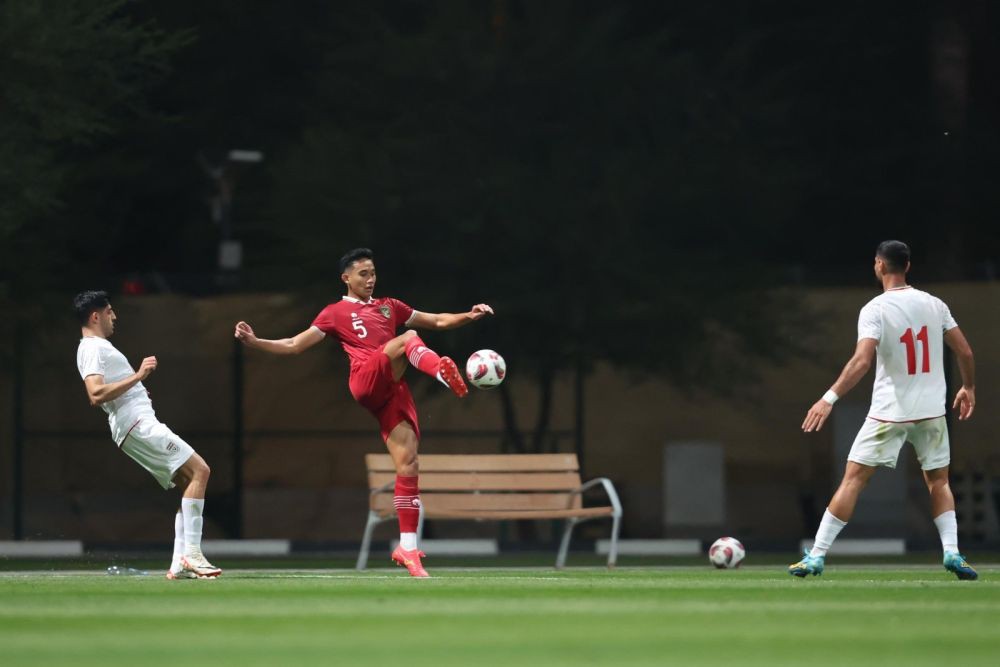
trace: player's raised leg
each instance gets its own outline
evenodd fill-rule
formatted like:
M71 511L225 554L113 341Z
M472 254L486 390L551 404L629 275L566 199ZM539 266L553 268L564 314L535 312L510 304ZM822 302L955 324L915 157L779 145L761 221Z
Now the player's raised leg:
M194 452L178 470L173 480L184 490L181 502L181 510L184 529L184 553L180 560L183 569L200 577L216 577L223 571L209 562L202 553L201 544L205 495L211 470L208 465L201 456Z
M943 551L943 564L946 570L954 573L960 580L976 580L979 574L967 562L959 551L957 521L953 494L950 488L948 466L936 469L922 471L931 497L932 514L941 539Z
M426 345L414 330L410 330L387 342L383 349L384 353L392 360L394 379L401 378L407 365L412 365L422 372L436 378L450 388L456 396L463 397L468 394L468 389L455 362L447 356L440 356Z
M801 577L805 577L811 574L815 576L822 574L825 566L825 556L835 540L852 516L861 492L868 483L875 471L875 467L848 461L845 474L824 515L817 531L812 549L805 552L802 560L789 566L788 570L790 574Z
M403 421L393 428L385 442L395 465L396 473L394 504L400 526L400 543L391 555L392 561L406 568L413 577L429 577L420 560L425 554L419 550L417 542L417 532L420 509L419 489L418 438L412 426L407 422Z

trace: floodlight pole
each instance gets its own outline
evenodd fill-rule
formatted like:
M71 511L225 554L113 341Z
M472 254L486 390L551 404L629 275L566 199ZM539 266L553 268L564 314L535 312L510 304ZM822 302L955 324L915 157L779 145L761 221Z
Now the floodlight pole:
M585 464L584 447L585 425L584 419L585 411L585 376L582 355L578 353L575 367L574 390L574 446L578 461L581 477L583 473Z
M244 495L243 491L244 479L243 471L244 467L244 359L242 342L234 338L233 343L233 490L234 538L239 539L243 538L243 505Z
M211 164L203 154L198 157L205 175L214 183L216 189L210 201L213 222L219 225L221 240L219 251L219 269L236 271L242 263L242 251L234 237L231 210L238 165L257 164L263 160L264 154L257 150L232 149L228 151L222 164ZM244 356L241 342L233 338L232 375L232 455L233 485L231 498L232 508L232 520L231 529L232 537L239 539L243 537L244 433Z
M12 496L12 509L13 539L18 540L24 540L24 486L23 482L24 474L23 454L24 450L23 399L24 391L24 356L25 350L24 327L20 321L16 321L14 325L14 354L13 399L12 403L13 409Z

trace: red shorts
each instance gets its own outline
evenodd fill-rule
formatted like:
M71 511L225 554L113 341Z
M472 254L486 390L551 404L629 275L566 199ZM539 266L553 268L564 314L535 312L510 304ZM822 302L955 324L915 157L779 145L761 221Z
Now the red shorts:
M387 440L390 433L400 423L405 421L411 424L419 440L420 434L415 405L408 385L404 379L394 381L389 357L380 350L374 354L352 372L349 381L350 390L356 401L368 410L379 422L383 440Z

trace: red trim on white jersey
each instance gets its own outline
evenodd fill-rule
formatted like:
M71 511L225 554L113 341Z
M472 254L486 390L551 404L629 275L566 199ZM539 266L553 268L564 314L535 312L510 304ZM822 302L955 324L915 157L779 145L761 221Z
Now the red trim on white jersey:
M924 418L914 420L900 421L895 421L882 419L872 416L868 416L868 418L881 423L901 424L916 423L935 419L939 419L947 415L941 415L936 417Z
M125 441L129 436L131 432L141 421L141 419L137 419L133 425L129 429L122 440L118 445L119 449L120 449Z

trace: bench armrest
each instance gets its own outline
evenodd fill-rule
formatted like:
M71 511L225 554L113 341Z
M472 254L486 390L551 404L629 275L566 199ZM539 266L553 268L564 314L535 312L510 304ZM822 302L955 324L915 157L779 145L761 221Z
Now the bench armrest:
M623 512L621 504L617 493L610 479L605 477L589 480L576 489L570 492L570 496L580 494L600 484L608 497L613 509L614 516L621 516Z
M370 496L373 497L379 494L388 492L394 489L394 482L389 482L385 484L370 491Z

